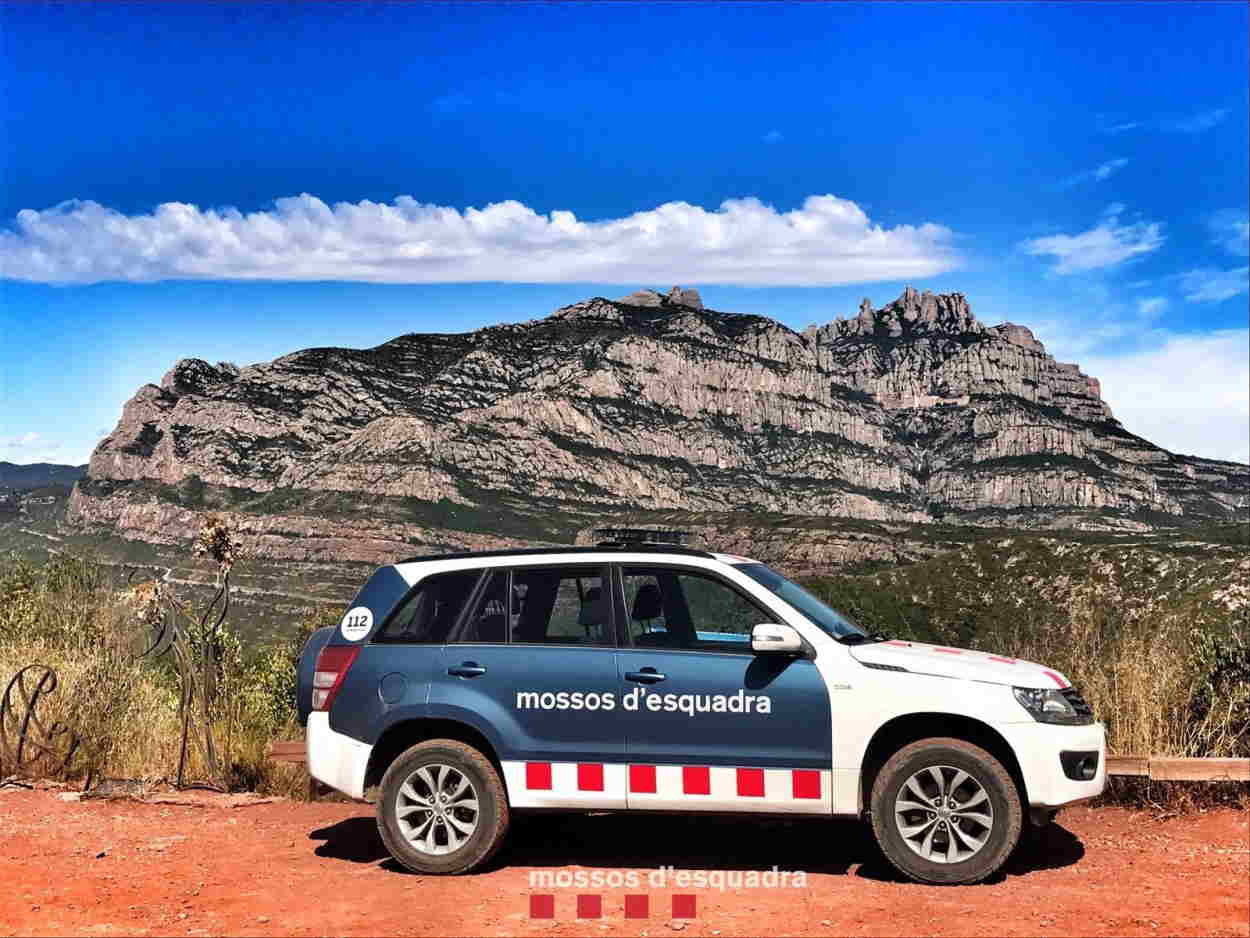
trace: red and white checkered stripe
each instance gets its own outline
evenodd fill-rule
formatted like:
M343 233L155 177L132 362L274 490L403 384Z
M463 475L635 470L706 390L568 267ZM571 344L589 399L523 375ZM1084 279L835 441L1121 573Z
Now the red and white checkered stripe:
M678 765L540 762L503 762L503 769L510 800L513 807L582 807L606 809L695 810L828 814L831 809L830 772L826 770Z

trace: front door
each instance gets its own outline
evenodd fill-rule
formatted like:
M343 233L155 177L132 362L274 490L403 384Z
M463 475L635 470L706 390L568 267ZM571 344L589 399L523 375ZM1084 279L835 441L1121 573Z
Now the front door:
M629 769L627 801L630 808L651 809L830 813L831 717L827 689L812 659L753 653L749 636L754 625L779 619L724 579L706 570L668 565L619 567L619 591L627 641L617 654Z
M431 686L430 713L482 727L501 759L510 800L513 807L625 807L624 731L616 698L615 632L607 589L608 567L592 565L518 567L491 571L472 609L443 648L443 667Z

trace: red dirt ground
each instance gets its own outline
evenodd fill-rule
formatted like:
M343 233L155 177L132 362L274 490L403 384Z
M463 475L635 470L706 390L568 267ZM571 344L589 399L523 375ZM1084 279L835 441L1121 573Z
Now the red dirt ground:
M862 825L849 822L763 822L746 819L645 816L545 816L518 820L506 848L485 873L449 879L405 874L387 858L366 804L273 802L234 806L227 800L204 797L202 805L151 804L128 801L64 801L54 792L0 789L0 935L509 935L761 935L1250 935L1250 833L1247 813L1227 809L1159 822L1143 811L1074 808L1017 852L1004 876L982 886L939 888L908 884L891 875ZM808 873L804 888L693 889L647 883L660 866L690 871L767 870L774 866ZM637 887L531 887L534 872L638 876ZM602 895L602 919L577 918L577 895ZM648 895L650 918L625 918L623 909L625 894ZM531 894L554 895L554 920L530 918ZM672 919L672 895L695 894L694 919Z

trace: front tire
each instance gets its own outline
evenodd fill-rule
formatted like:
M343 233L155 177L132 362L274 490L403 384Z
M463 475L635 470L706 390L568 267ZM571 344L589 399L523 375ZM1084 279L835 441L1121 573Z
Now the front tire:
M509 826L510 814L505 790L497 770L479 750L457 740L437 739L416 744L394 760L382 779L377 809L377 827L388 850L398 863L415 872L430 874L460 874L476 869L489 860L502 845Z
M967 884L979 882L999 871L1019 842L1024 817L1019 795L1010 774L994 756L972 743L952 738L923 739L902 748L887 761L876 778L871 795L872 826L878 844L891 864L910 879L933 884Z

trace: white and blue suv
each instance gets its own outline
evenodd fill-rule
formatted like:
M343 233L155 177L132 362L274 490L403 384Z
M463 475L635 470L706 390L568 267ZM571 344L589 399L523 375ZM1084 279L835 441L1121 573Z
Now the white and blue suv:
M1024 822L1046 823L1060 806L1099 795L1105 784L1105 730L1063 675L1033 663L986 653L874 637L768 566L748 559L657 542L654 532L617 531L599 547L503 551L423 557L381 567L368 579L337 628L314 635L301 662L301 708L307 715L308 764L314 778L357 799L376 786L377 824L389 851L404 866L426 873L465 873L484 863L502 845L512 813L532 810L709 812L869 818L885 857L907 876L930 883L971 883L995 873L1016 847Z

